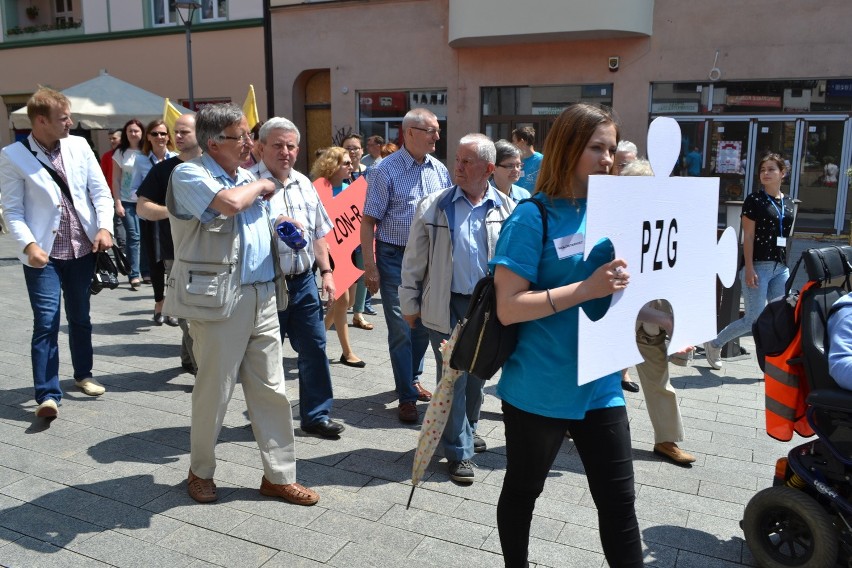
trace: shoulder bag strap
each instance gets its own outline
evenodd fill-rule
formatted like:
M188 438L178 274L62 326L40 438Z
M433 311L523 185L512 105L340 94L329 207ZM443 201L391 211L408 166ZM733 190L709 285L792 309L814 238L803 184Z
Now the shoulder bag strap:
M63 194L73 203L73 200L71 196L70 189L65 181L53 168L49 167L40 160L38 159L37 154L31 147L28 139L25 139L20 142L32 153L35 160L48 172L59 187Z
M542 244L545 245L547 241L548 224L547 219L547 211L545 206L539 200L532 198L527 198L518 202L518 206L526 202L530 202L534 204L538 207L542 221L543 231L542 240Z

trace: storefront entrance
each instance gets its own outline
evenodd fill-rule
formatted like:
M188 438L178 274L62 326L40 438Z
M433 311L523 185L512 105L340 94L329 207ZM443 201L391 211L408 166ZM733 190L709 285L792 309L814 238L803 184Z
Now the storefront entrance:
M788 173L781 190L801 201L796 227L797 232L836 233L849 230L852 204L848 203L848 177L845 172L849 169L851 152L849 118L845 116L788 116L736 117L685 117L677 117L682 133L682 161L681 175L687 175L687 156L696 146L701 156L701 176L720 177L720 223L724 222L724 201L744 199L746 195L761 189L756 161L769 151L781 154L788 166Z

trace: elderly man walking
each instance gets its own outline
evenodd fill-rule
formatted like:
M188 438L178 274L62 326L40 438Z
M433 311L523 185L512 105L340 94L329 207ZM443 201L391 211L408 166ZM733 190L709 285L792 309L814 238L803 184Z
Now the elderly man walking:
M418 421L417 400L428 401L432 396L420 383L425 352L429 342L428 332L419 322L411 329L401 315L398 289L401 282L402 261L416 205L423 197L452 185L448 169L431 155L440 136L440 127L436 117L430 110L420 108L409 111L402 122L404 147L383 159L368 177L368 187L361 228L361 239L367 288L374 294L380 289L383 309L388 329L389 350L399 402L398 417L403 422L414 423Z
M420 321L427 329L440 374L442 359L440 347L458 321L464 317L473 291L478 281L488 273L488 262L493 255L502 224L515 207L515 202L491 186L488 180L495 169L496 150L493 142L483 134L470 134L459 140L454 169L456 185L426 197L418 204L404 256L399 294L402 315L412 328ZM486 450L485 442L474 435L483 399L483 381L464 372L455 382L453 404L441 441L451 478L462 483L471 483L475 477L470 459L474 452Z
M31 353L37 417L55 419L63 393L59 379L59 357L60 297L64 297L75 385L88 395L97 396L105 392L104 387L92 377L93 355L90 309L90 286L95 265L95 253L112 247L113 203L110 191L96 158L86 140L69 134L72 124L70 103L66 96L49 88L41 88L27 101L27 112L32 124L32 132L24 141L9 145L0 152L0 195L8 228L16 242L34 318Z
M204 106L196 116L196 136L205 154L175 167L166 197L175 248L175 259L168 282L165 312L189 320L194 355L198 368L192 396L191 441L188 493L198 502L214 502L218 497L213 477L216 469L215 446L238 377L242 384L254 435L260 449L264 471L259 492L265 495L280 497L298 505L314 505L320 496L296 482L295 444L290 403L285 393L275 282L277 260L267 201L280 185L268 179L257 180L242 167L253 145L245 116L237 105L224 104Z
M269 178L277 181L284 187L269 200L270 214L276 225L287 220L300 229L307 245L297 250L278 240L277 253L288 284L290 299L287 309L278 313L282 337L286 334L297 355L297 365L299 372L299 405L302 431L328 438L336 438L345 430L343 425L330 419L333 395L329 363L326 353L326 332L323 320L323 311L312 266L315 262L320 272L323 290L329 298L334 298L335 288L325 235L332 231L332 224L315 188L307 177L293 169L299 150L300 134L296 126L289 119L274 117L265 122L259 132L260 153L261 159L251 170L259 179Z

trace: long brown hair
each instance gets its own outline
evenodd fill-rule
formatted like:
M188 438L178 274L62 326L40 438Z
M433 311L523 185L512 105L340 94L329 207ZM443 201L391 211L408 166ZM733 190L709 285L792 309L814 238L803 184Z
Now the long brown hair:
M535 193L542 193L551 198L563 197L574 198L574 189L572 185L573 173L589 140L599 126L611 124L616 128L616 141L620 140L620 127L611 110L605 107L583 103L576 103L565 109L555 121L546 138L543 149L543 159L535 187Z

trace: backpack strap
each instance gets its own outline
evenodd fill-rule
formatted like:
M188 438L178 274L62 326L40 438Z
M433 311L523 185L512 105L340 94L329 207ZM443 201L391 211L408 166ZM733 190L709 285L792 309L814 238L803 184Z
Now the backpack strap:
M543 230L542 241L543 246L546 244L547 240L548 227L547 212L546 208L542 202L531 197L522 200L518 202L517 206L527 202L533 203L538 207L542 221Z

